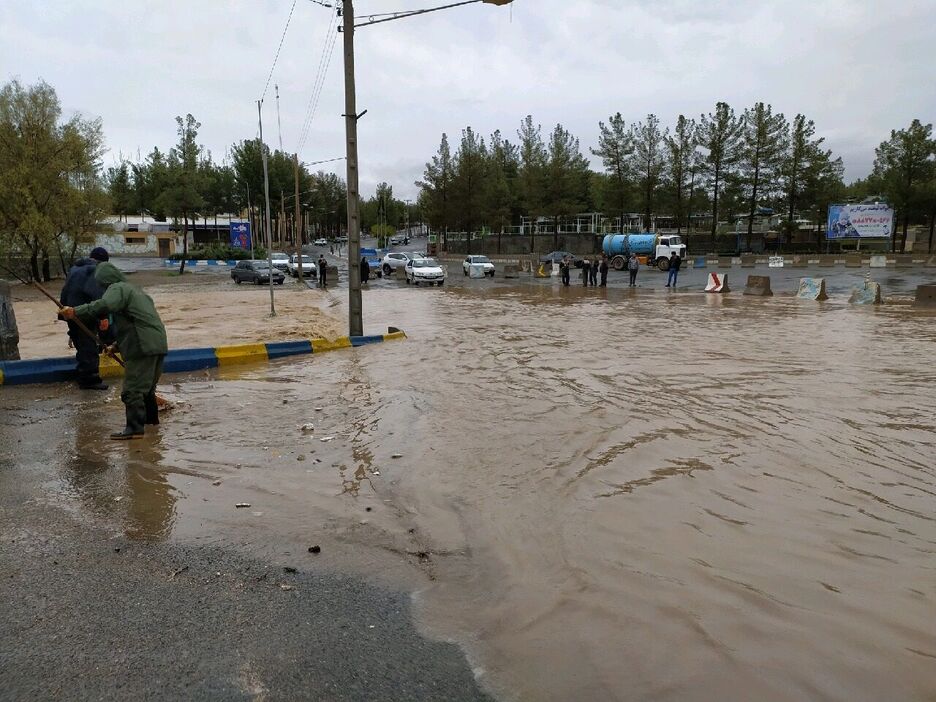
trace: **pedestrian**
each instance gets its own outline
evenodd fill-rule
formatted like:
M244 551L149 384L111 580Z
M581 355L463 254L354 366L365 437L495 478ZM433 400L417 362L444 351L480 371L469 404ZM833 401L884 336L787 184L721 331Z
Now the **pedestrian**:
M591 264L589 259L584 259L582 263L582 271L581 275L583 283L583 286L587 287L589 283L591 271Z
M567 257L563 257L560 263L560 270L562 282L563 286L570 286L570 271L572 264L571 260Z
M668 281L665 287L669 288L670 287L675 288L677 283L678 273L681 266L681 258L675 250L671 255L669 262L669 268Z
M362 257L360 264L360 277L362 285L368 282L370 275L370 266L366 258L367 257Z
M639 267L639 262L636 253L631 253L628 262L628 268L630 280L629 287L636 287L636 280Z
M319 283L320 287L327 289L327 263L322 254L321 253L318 261L318 265Z
M607 255L603 254L601 258L600 266L599 270L600 270L601 279L600 286L605 288L607 284L608 268L609 268L608 263Z
M124 430L110 434L110 439L123 440L142 438L145 424L159 425L158 410L155 390L162 371L164 358L168 349L166 331L151 298L139 288L127 282L125 276L112 264L104 262L97 264L94 277L103 290L102 298L84 305L63 307L60 314L69 321L78 318L91 321L107 314L114 316L116 328L116 345L126 365L121 397L125 406L126 422Z
M101 298L103 290L94 277L98 263L109 261L109 253L103 247L95 247L87 258L79 259L68 273L60 295L60 304L64 307L73 307L89 303ZM96 390L106 390L108 386L102 382L99 372L99 340L88 336L73 320L67 320L68 334L76 353L77 381L79 389ZM94 327L102 332L107 330L109 323L106 317L95 321Z

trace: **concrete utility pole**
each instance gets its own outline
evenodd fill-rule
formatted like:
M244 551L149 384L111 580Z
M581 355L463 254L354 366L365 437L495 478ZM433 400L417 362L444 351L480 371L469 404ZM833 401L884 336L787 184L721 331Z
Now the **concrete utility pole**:
M359 174L358 167L358 147L355 75L354 60L354 15L353 0L343 0L343 18L345 83L346 157L347 188L348 232L349 319L349 336L363 336L363 320L360 269L358 263L360 256Z
M274 296L274 291L272 257L272 233L270 211L269 180L268 171L268 162L267 151L263 140L262 123L262 100L257 100L258 112L259 133L264 179L264 187L266 208L265 217L265 222L267 233L267 257L269 269L269 281L271 317L275 317L276 315Z
M298 282L302 287L303 281L302 243L301 220L299 194L299 169L298 154L296 153L294 157L295 193L295 226L297 250Z

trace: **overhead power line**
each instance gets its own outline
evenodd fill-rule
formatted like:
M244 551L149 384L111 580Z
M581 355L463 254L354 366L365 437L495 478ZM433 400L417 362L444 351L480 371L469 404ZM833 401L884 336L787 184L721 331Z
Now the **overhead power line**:
M296 4L297 0L293 0L275 55L262 93L260 97L261 103L265 97L267 91L283 45L290 23Z
M309 134L316 114L338 35L337 26L330 22L326 31L326 35L322 48L322 52L306 111L297 148L297 152L301 150L305 144Z

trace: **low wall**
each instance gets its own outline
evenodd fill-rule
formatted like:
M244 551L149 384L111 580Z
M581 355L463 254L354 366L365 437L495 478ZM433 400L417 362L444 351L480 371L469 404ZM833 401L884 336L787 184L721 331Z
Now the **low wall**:
M344 337L335 340L317 339L186 349L169 350L164 362L163 373L179 373L267 361L288 356L310 354L367 345L406 338L405 333L392 328L387 334ZM64 357L0 362L0 386L73 381L76 373L76 363L73 357ZM123 368L112 359L102 355L100 362L100 373L103 378L123 376Z

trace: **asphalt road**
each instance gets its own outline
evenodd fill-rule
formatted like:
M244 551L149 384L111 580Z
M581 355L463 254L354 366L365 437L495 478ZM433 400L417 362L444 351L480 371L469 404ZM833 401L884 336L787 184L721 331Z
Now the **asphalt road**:
M478 688L462 652L456 646L423 639L412 624L408 595L316 569L314 555L302 553L294 561L295 572L218 547L129 539L105 519L70 510L49 492L57 463L63 461L42 437L63 432L57 417L22 423L23 407L11 407L0 398L0 584L0 700L66 699L71 700L488 700Z

